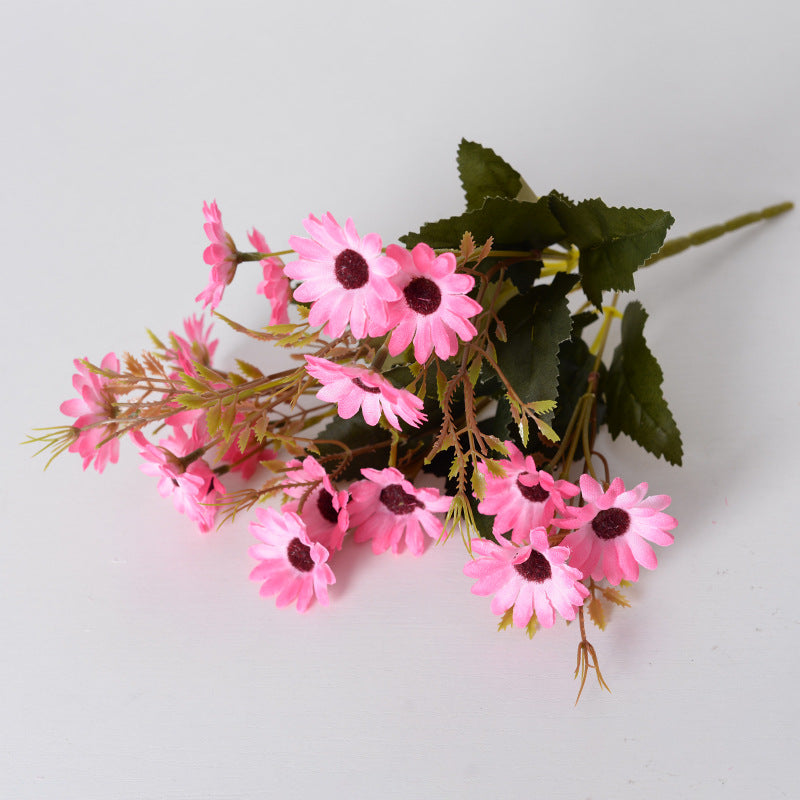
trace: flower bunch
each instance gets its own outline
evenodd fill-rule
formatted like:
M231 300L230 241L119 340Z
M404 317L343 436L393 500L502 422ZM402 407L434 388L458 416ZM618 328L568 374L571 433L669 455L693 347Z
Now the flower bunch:
M195 299L235 330L263 344L293 350L294 367L274 373L242 360L223 366L216 363L211 321L195 314L164 341L152 334L153 348L139 356L107 354L99 364L76 360L75 396L60 407L74 422L32 438L57 452L69 448L99 472L118 459L119 440L130 438L143 459L142 470L158 479L157 489L204 532L254 508L251 578L281 607L294 603L300 612L328 603L337 551L368 541L374 553L423 553L427 545L460 530L469 552L464 574L474 579L473 594L493 597L490 610L501 617L500 627L549 628L560 618L579 621L578 669L582 688L590 667L605 686L584 622L584 610L601 629L605 624L604 604L629 605L620 588L657 564L651 544L670 545L677 520L666 513L670 497L648 494L646 482L627 490L596 445L598 432L605 426L614 440L622 432L654 455L681 464L681 437L661 391L662 371L643 338L646 313L636 300L618 311L619 295L634 289L634 272L690 246L789 209L786 203L665 243L672 216L663 210L608 207L599 198L575 203L556 191L538 198L514 169L488 148L462 140L457 159L468 206L463 213L426 224L385 247L378 233L360 234L351 218L342 225L329 213L303 221L306 236L291 236L286 250L273 253L255 228L247 237L254 250L239 251L215 202L204 205L208 283ZM252 261L261 264L264 279L255 289L270 303L264 328L251 329L217 313L227 287ZM621 340L610 359L605 357L609 328L621 317Z

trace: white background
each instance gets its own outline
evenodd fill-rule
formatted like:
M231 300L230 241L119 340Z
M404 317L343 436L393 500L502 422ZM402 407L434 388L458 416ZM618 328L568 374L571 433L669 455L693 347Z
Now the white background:
M17 798L459 797L678 798L795 797L798 730L797 496L800 390L797 352L798 212L663 263L637 278L637 294L651 315L645 332L665 371L664 390L685 438L685 466L674 469L621 440L605 447L617 474L673 496L677 541L632 591L634 607L615 613L605 633L591 630L612 695L589 682L577 709L573 677L577 630L560 625L530 641L518 631L496 632L488 600L471 596L458 539L421 557L373 557L367 546L340 553L331 605L302 616L262 599L251 581L247 519L204 538L160 496L129 445L116 468L82 474L78 457L63 455L48 469L19 443L34 426L64 424L57 406L71 394L72 358L145 348L147 326L163 335L194 310L193 298L206 284L201 202L217 198L228 230L239 240L255 224L280 248L308 214L330 212L390 241L426 220L457 213L463 207L454 154L461 136L493 146L537 189L673 211L675 235L786 199L800 199L798 6L788 2L355 2L351 3L55 2L6 3L0 21L4 270L0 596L0 797ZM227 293L220 310L254 324L266 322L255 264ZM271 357L223 333L219 363L243 353L267 366Z

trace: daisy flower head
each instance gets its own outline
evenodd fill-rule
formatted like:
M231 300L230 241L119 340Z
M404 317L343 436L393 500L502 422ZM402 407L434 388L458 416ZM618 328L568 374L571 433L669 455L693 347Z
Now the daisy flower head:
M285 324L289 322L288 305L291 295L289 281L284 273L284 263L279 256L265 258L260 261L263 272L263 281L257 286L257 293L264 295L271 305L271 315L268 325ZM269 247L263 235L258 230L254 229L248 236L248 238L253 247L260 253L270 253Z
M467 342L478 333L468 318L482 311L481 305L465 295L474 287L474 277L456 272L456 257L451 253L437 255L428 245L421 243L409 251L397 245L387 246L387 255L400 264L400 271L394 280L403 295L389 306L389 324L393 329L388 346L389 354L396 356L414 342L414 357L418 363L425 363L433 351L442 360L457 354L459 338Z
M162 497L172 496L175 508L195 522L202 533L208 533L213 527L216 514L215 502L226 490L206 461L199 457L187 465L180 459L196 449L198 442L197 432L200 428L196 425L191 437L181 428L174 428L172 436L160 441L159 446L151 444L140 431L132 431L130 435L146 462L140 466L142 471L159 479L157 488Z
M323 388L317 394L318 399L338 405L338 415L344 419L350 419L360 410L368 425L377 425L382 412L391 427L401 430L398 418L417 428L427 417L422 411L423 401L411 392L396 388L380 374L364 367L340 365L329 360L306 355L307 372L322 384Z
M579 493L578 487L566 480L555 480L546 470L538 471L533 456L525 456L510 440L505 443L510 458L498 462L505 473L504 478L492 474L482 462L478 464L478 469L485 482L485 495L478 505L478 512L495 517L492 531L495 537L510 530L513 543L519 544L527 540L531 529L550 524L557 510L564 513L564 499L573 497Z
M415 488L397 468L388 467L382 470L365 468L361 470L364 479L351 486L350 519L356 543L372 540L373 553L381 554L391 547L393 553L399 554L403 538L413 556L421 556L425 545L425 534L435 540L443 534L443 522L433 514L447 511L451 503L451 497L441 495L435 488Z
M97 424L113 418L116 412L114 395L109 388L110 381L107 377L91 372L82 362L76 359L74 365L77 371L72 380L74 388L80 396L64 401L60 407L61 412L68 416L76 417L73 427L78 431L76 438L69 447L69 452L77 452L83 459L84 471L93 462L96 471L101 474L108 462L114 463L118 462L119 442L115 437L101 444L111 431L111 427ZM101 369L118 372L120 363L114 353L108 353L101 362ZM98 427L87 427L96 423Z
M530 543L522 546L516 546L501 536L497 537L499 544L480 538L472 540L472 552L478 556L464 567L464 574L478 580L471 588L472 593L480 596L495 595L491 604L492 613L502 615L513 606L513 623L517 628L526 626L535 612L538 622L544 627L551 627L555 621L555 611L567 620L574 620L577 611L590 591L581 583L582 573L566 563L570 550L564 546L549 547L545 527L537 527L531 532Z
M263 581L259 594L266 597L276 595L276 604L280 609L296 600L297 611L306 612L315 597L323 606L328 604L328 585L335 583L335 578L327 562L329 554L324 546L309 539L304 521L294 512L281 513L272 508L256 508L258 522L250 523L250 531L260 542L249 549L250 555L260 561L249 574L252 580Z
M204 262L211 266L211 271L208 286L195 298L197 302L203 302L205 308L210 305L213 310L220 303L226 286L233 280L237 265L237 252L231 236L222 227L221 214L214 200L210 206L204 202L203 211L206 220L204 230L210 242L209 246L205 248L203 255Z
M567 507L568 518L553 520L558 527L575 529L563 539L563 544L571 549L570 563L595 580L605 578L615 587L621 580L638 581L640 565L652 570L657 566L657 557L647 541L663 546L671 544L675 538L669 531L677 527L677 521L662 511L672 502L668 495L645 496L649 485L644 482L627 491L621 478L615 478L605 493L600 483L584 473L580 479L581 493L586 505L577 508Z
M213 324L210 320L206 328L206 318L201 314L187 318L183 322L185 336L181 336L171 331L169 336L172 347L165 351L164 356L167 360L171 361L181 370L191 376L196 376L195 362L207 366L211 366L213 356L218 344L218 339L210 340Z
M309 323L314 326L325 324L324 333L333 337L341 336L348 324L356 339L385 334L388 330L387 303L399 298L399 291L389 279L400 269L394 260L382 254L382 243L380 237L373 233L359 238L353 221L348 218L343 229L328 212L321 221L311 214L303 223L311 239L292 236L289 240L290 247L298 253L299 258L285 266L285 275L302 282L294 291L294 299L300 302L310 302Z
M283 491L293 499L282 506L284 511L298 513L305 523L310 541L322 543L330 554L341 549L344 537L349 525L349 516L347 507L349 496L346 490L336 490L323 466L312 456L308 456L302 462L295 460L289 462L287 466L291 468L287 473ZM300 500L305 497L301 511L298 511Z

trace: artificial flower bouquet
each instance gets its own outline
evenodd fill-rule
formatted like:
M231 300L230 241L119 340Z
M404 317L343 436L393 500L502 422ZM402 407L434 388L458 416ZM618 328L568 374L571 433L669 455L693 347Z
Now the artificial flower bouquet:
M338 550L369 542L374 553L409 551L414 557L458 531L466 545L464 572L476 595L489 596L500 627L551 628L558 617L579 621L578 666L581 691L590 667L605 687L583 614L603 629L607 604L629 606L622 589L658 563L652 545L670 546L677 521L666 512L671 497L649 493L645 481L628 489L596 446L597 432L606 426L613 440L623 433L655 456L681 464L681 435L661 391L662 372L643 335L647 313L636 300L619 309L620 295L634 289L634 272L689 247L791 208L785 203L664 243L673 216L662 210L610 207L598 199L576 202L555 191L538 198L517 172L489 148L462 140L456 160L467 200L465 212L423 226L385 247L378 233L361 234L350 218L342 225L329 213L303 221L307 236L290 236L287 250L273 251L255 228L248 236L251 249L241 251L225 228L216 202L203 206L210 280L195 299L216 318L258 342L292 351L293 367L273 373L246 361L217 365L211 320L195 313L140 356L107 354L99 363L75 360L74 396L60 407L74 422L30 438L55 452L73 451L99 472L117 460L120 440L129 438L142 457L142 470L158 479L157 489L206 534L241 512L252 512L252 578L281 607L294 603L299 612L328 602ZM216 311L237 273L265 297L265 327L251 330ZM619 317L622 336L612 355L605 354L609 328ZM263 278L258 284L248 269L258 264Z

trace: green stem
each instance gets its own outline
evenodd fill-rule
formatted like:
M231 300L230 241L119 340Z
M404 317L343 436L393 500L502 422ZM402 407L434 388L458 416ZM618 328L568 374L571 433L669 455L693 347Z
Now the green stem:
M660 260L677 254L691 247L700 245L733 231L751 224L777 216L793 209L795 205L791 202L786 202L764 208L760 211L748 213L731 219L724 223L704 228L686 236L668 240L657 253L648 259L643 266L648 266Z
M240 263L248 261L260 261L268 258L292 254L296 251L290 250L285 250L268 253L250 252L236 252L236 259L237 263Z

